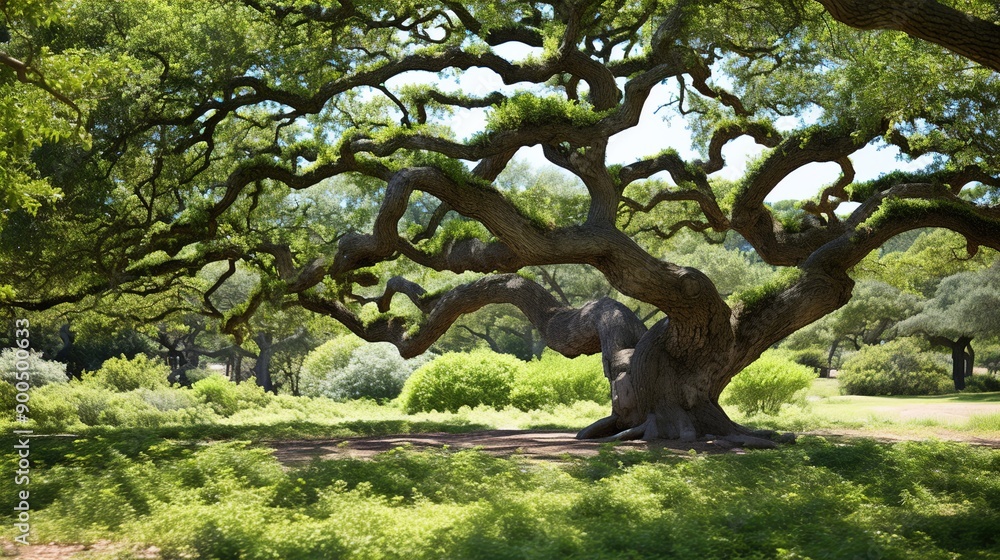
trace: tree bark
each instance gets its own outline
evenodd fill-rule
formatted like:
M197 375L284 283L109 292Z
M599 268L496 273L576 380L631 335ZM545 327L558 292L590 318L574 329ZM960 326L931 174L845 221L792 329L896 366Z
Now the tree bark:
M257 385L263 388L265 392L276 392L271 378L270 367L274 352L273 337L270 333L258 333L255 337L255 341L258 346L259 352L253 369Z
M966 363L966 349L971 342L972 337L959 337L957 340L951 343L952 357L953 362L952 373L955 389L960 391L965 389Z
M954 384L956 390L960 391L965 389L965 376L971 375L972 367L972 360L970 354L974 356L971 345L972 336L961 336L954 340L949 339L943 336L926 336L926 339L933 345L950 349L952 358L952 376Z
M612 415L580 431L579 438L636 439L676 439L691 441L709 435L721 437L747 433L745 429L732 421L720 406L718 400L722 390L735 373L731 364L731 348L709 344L697 360L678 359L670 346L671 330L670 319L662 319L640 339L632 353L626 370L618 374L612 381Z
M902 2L890 0L817 0L834 19L852 27L865 30L878 29L896 30L904 32L911 36L937 44L996 71L1000 71L1000 26L932 0L907 0Z

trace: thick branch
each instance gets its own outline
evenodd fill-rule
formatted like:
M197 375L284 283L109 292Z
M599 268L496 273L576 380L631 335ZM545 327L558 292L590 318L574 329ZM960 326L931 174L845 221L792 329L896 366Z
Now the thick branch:
M898 30L920 39L939 45L996 71L1000 71L1000 26L955 9L933 0L909 0L902 2L887 0L816 0L837 20L847 25L864 30L879 29Z
M387 309L393 293L404 292L426 312L424 319L415 333L399 318L381 319L365 324L349 309L341 303L322 299L312 294L300 294L300 302L306 309L330 315L344 324L356 334L369 341L385 341L395 345L404 358L419 355L445 333L458 318L488 305L505 303L515 305L539 331L549 347L569 357L602 352L605 358L606 374L623 371L628 362L628 350L634 347L646 329L637 316L621 303L607 298L589 303L578 309L564 307L547 291L536 283L514 274L489 276L451 290L427 302L422 288L408 281L392 283L380 301L380 308Z

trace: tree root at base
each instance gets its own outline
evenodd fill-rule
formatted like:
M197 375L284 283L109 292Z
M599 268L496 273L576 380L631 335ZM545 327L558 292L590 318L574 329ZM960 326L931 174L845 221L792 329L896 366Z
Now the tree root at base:
M719 435L707 434L699 438L679 438L683 441L721 441L736 447L755 449L774 449L780 444L795 443L795 434L787 433L782 434L771 430L755 430L748 427L733 423L733 430L730 434ZM576 435L576 439L600 442L610 442L640 440L654 441L665 438L653 437L647 437L652 431L655 435L655 430L649 430L650 424L656 420L652 415L642 424L621 430L618 425L619 417L614 413L595 422L583 429Z

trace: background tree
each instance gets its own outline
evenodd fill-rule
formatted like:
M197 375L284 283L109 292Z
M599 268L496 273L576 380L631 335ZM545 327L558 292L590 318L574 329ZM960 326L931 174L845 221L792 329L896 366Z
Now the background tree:
M825 346L825 363L828 368L835 368L835 359L844 342L849 343L854 350L860 350L862 346L882 343L895 337L898 323L910 317L918 311L920 301L917 296L899 290L890 285L875 281L861 281L855 288L851 301L840 309L791 335L785 344L792 349L801 350L821 344Z
M968 255L966 240L961 236L944 229L915 230L906 235L901 235L881 249L880 254L874 253L857 265L854 274L855 278L879 281L900 290L926 298L933 297L939 283L946 277L965 271L975 271L989 266L997 258L997 253L990 249L979 250L975 255Z
M548 346L567 356L600 352L613 397L611 414L580 433L581 437L692 437L742 433L717 403L724 386L769 346L849 302L854 283L846 272L895 236L917 228L944 227L964 236L968 252L1000 245L1000 207L963 194L969 184L993 194L1000 183L998 75L929 42L899 40L895 34L858 32L835 23L819 3L794 1L625 3L616 1L317 4L247 0L240 2L53 2L63 27L56 37L19 20L25 43L91 50L123 69L90 116L94 147L78 159L46 157L66 197L51 211L17 225L37 246L2 252L4 281L18 288L17 307L41 310L108 291L154 292L215 262L245 264L261 277L256 287L224 320L234 331L267 302L283 310L289 303L331 317L365 340L392 342L405 358L425 352L461 316L492 304L514 304L538 330ZM769 265L783 269L768 281L725 296L704 272L663 258L661 241L686 230L717 238L734 231ZM520 149L533 146L584 185L587 212L556 222L495 182ZM667 109L691 128L696 156L664 150L619 163L607 158L614 137L636 125L656 88L674 92ZM607 298L569 307L541 283L518 274L533 266L583 264L601 272L617 294L658 310L649 323L622 301ZM907 158L934 152L936 161L923 171L858 182L850 156L865 146L889 141ZM788 213L764 202L791 173L824 161L840 166L842 176ZM343 199L354 222L330 222L298 205L316 191L348 185L357 196ZM745 135L763 147L761 157L725 180L723 146ZM448 78L475 69L490 76L483 91L464 92ZM484 111L485 125L463 139L449 125ZM421 286L425 270L454 274L439 290ZM54 282L38 283L26 271L31 260ZM979 17L986 3L970 2Z
M965 389L965 377L972 375L975 358L972 342L975 338L991 339L1000 336L1000 317L997 312L1000 307L1000 260L992 266L979 272L963 272L948 277L941 282L934 297L925 303L921 312L900 323L899 327L902 331L921 335L934 345L948 348L951 352L954 385L957 390Z

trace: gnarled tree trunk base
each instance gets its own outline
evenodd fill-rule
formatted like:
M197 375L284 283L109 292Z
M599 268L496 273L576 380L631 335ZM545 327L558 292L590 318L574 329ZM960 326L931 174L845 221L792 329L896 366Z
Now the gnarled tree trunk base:
M694 441L707 436L718 438L733 435L750 435L753 431L730 420L717 405L708 404L691 410L685 410L675 406L665 406L654 412L650 412L643 421L630 423L614 412L610 415L597 421L578 432L577 439L614 441L667 439L671 440Z
M665 440L677 440L689 442L700 441L724 441L731 447L757 449L772 449L783 443L794 443L796 435L789 433L782 434L769 430L755 430L730 421L727 431L717 429L713 432L696 432L695 437L688 432L678 437L670 437L660 433L656 416L652 413L642 424L622 428L621 419L617 414L613 413L597 421L578 432L577 439L601 442L610 442L639 440L654 441L658 439Z

